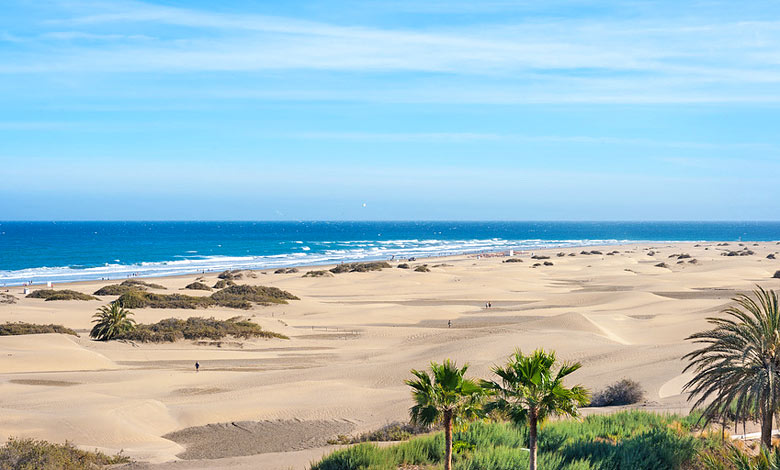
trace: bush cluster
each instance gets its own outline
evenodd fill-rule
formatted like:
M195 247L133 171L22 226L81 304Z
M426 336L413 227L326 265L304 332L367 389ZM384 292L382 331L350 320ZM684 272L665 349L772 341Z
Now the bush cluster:
M0 293L0 304L13 304L17 301L16 297L11 294L5 293Z
M119 335L114 339L121 339L142 342L160 343L165 342L173 342L184 339L193 340L203 339L218 340L228 337L242 338L246 339L256 337L289 339L285 335L263 330L260 325L237 317L226 320L217 320L213 318L191 317L186 320L171 318L165 319L153 324L139 324L132 330Z
M229 279L221 279L217 281L213 287L215 289L222 289L227 287L236 285L237 284L233 281Z
M45 325L22 322L7 322L0 325L0 336L18 335L39 334L55 333L66 334L77 336L77 333L73 330L60 325L52 324Z
M415 425L409 423L393 422L373 431L363 433L357 436L352 436L340 435L333 439L328 440L328 444L335 445L342 445L355 444L365 442L381 442L402 441L407 440L416 435L429 433L432 431L430 427Z
M280 268L274 271L275 274L289 274L298 273L299 271L297 268L293 267L291 268Z
M414 270L416 272L430 272L430 269L429 269L427 264L417 266Z
M185 286L185 289L196 290L203 290L210 291L213 289L212 288L205 284L201 282L196 281Z
M91 452L81 450L69 443L61 444L50 443L42 440L10 438L0 449L0 468L6 470L96 470L107 466L131 462L128 457L120 455L110 456L98 451Z
M285 304L289 300L299 300L299 298L286 291L274 287L241 285L232 285L213 293L211 296L190 296L182 294L159 294L142 291L130 291L120 296L117 301L123 308L167 308L188 309L207 308L213 306L219 306L231 308L248 309L255 304L265 305L276 304Z
M65 289L65 290L42 289L34 291L26 296L28 298L41 298L47 301L68 300L82 300L86 301L91 300L98 300L96 297L72 290Z
M330 271L335 274L350 272L361 272L378 271L387 268L392 268L389 263L382 261L375 262L344 263L330 269Z
M589 406L595 407L614 406L619 406L632 404L642 402L645 397L645 393L641 386L638 382L628 379L623 379L594 394Z
M518 258L510 258L505 260L504 259L503 263L522 263L523 261L522 259Z
M130 291L139 290L145 290L149 288L165 290L166 288L161 285L134 279L126 280L119 284L107 285L94 292L94 295L104 296L113 295L121 295Z
M330 271L320 270L311 270L313 271L309 271L302 276L304 277L333 277L333 275Z

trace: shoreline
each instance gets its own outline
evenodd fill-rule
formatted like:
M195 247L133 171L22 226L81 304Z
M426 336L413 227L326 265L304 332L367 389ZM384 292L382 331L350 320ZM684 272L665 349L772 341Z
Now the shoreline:
M281 268L313 269L342 264L379 261L396 262L408 262L409 257L418 260L434 260L454 257L488 255L486 256L496 256L514 249L517 253L538 251L579 249L589 247L598 248L619 247L649 244L661 244L740 243L780 243L775 240L764 241L742 240L738 241L728 240L696 240L688 241L652 240L611 240L606 243L595 239L593 243L575 243L567 244L563 241L559 244L555 244L551 246L531 247L519 244L514 248L509 248L481 250L468 250L455 253L408 256L393 255L395 259L371 256L360 258L348 258L326 262L315 261L311 263L298 263L292 261L271 266L246 267L246 263L226 264L214 269L195 269L173 273L158 273L131 275L126 273L136 274L134 267L143 272L143 266L128 265L128 270L117 272L124 277L112 276L99 276L82 279L72 278L63 280L44 278L44 275L33 275L32 283L23 280L10 282L0 282L0 288L27 287L39 289L45 288L50 281L55 288L59 285L76 285L83 283L121 281L134 278L141 279L174 278L199 274L206 275L218 273L228 270L244 270L257 272L272 271ZM41 269L74 269L69 267L41 267L10 271L9 273ZM170 263L175 261L149 262L163 264Z

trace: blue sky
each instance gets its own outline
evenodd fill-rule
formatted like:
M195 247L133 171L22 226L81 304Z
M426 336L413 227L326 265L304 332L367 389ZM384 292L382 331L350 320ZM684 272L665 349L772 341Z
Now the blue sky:
M679 220L779 220L780 155L780 6L779 2L511 1L358 1L274 2L3 0L0 18L0 220L61 219L344 219Z

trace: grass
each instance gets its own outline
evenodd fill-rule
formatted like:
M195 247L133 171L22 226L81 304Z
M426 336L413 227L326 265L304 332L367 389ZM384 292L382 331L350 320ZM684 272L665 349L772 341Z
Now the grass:
M612 414L588 416L581 421L573 420L551 421L543 427L539 436L539 468L569 470L617 470L621 469L644 470L701 469L700 454L717 446L719 440L709 436L695 437L693 425L695 418L632 411ZM454 436L456 450L453 465L454 470L504 470L528 468L527 428L517 428L505 422L474 422ZM312 470L394 470L408 466L421 466L425 468L441 468L444 449L443 432L421 436L396 445L381 448L373 444L364 443L334 452L312 466Z
M51 324L45 325L22 322L7 322L0 325L0 336L38 334L57 333L78 336L74 330L65 327L61 325Z
M335 439L328 440L328 444L332 445L337 444L341 445L362 443L365 442L381 442L402 441L407 440L416 435L430 433L431 431L429 428L417 425L413 425L408 423L393 422L373 431L363 433L357 436L338 435Z
M186 320L171 318L165 319L153 324L138 324L134 330L119 335L114 339L121 339L142 342L154 343L173 342L184 339L191 340L205 339L218 340L229 337L248 339L257 337L289 339L287 336L264 330L256 323L236 317L226 320L217 320L213 318L191 317Z
M107 466L131 462L128 457L120 455L110 456L98 451L91 452L81 450L69 443L61 444L51 443L42 440L9 438L7 442L0 449L0 468L4 470L94 470L103 468Z
M95 297L90 295L75 291L66 289L64 290L43 289L34 291L26 296L28 298L41 298L46 300L44 301L73 300L81 300L85 301L92 300L100 300Z
M185 289L196 290L201 290L210 291L213 289L212 288L205 284L201 282L196 281L185 286Z
M330 269L330 272L337 274L349 272L363 272L378 271L387 268L392 268L389 263L382 261L375 262L344 263Z
M273 287L241 285L232 285L213 293L211 296L190 296L182 294L159 294L135 290L121 295L117 300L122 307L130 309L135 308L159 308L192 309L205 308L216 306L244 309L249 309L255 304L265 305L278 304L286 304L288 300L299 300L299 298L286 291Z
M119 284L114 284L105 286L94 292L94 295L102 296L117 295L121 295L130 291L145 290L149 288L154 289L167 289L163 286L158 284L144 282L144 281L132 279L133 280L126 280Z

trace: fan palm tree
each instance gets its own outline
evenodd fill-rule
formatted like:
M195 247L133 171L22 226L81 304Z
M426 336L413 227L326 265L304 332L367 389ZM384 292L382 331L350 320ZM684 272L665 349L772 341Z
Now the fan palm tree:
M107 341L116 337L122 333L135 329L135 321L128 316L134 314L123 308L117 301L106 306L100 307L97 313L93 316L95 324L90 333L90 337L102 341Z
M498 413L504 416L517 426L529 425L530 470L537 470L537 435L538 427L547 417L559 415L578 416L578 407L589 403L589 393L584 387L577 385L567 389L563 383L564 378L580 368L580 363L565 363L558 365L554 351L546 352L540 349L526 356L518 349L509 359L505 367L495 366L491 370L499 377L500 381L483 381L482 386L493 398L486 404L485 411Z
M713 325L712 329L691 335L687 339L704 346L685 355L691 362L684 370L694 370L694 376L683 389L690 392L689 401L697 397L693 408L703 408L703 416L708 421L717 415L717 411L732 403L738 416L757 415L761 423L761 443L767 449L771 448L772 423L780 401L780 312L778 308L778 298L775 292L758 287L751 297L744 294L732 299L737 304L724 310L726 318L707 318L708 322Z
M416 378L404 382L411 387L415 405L410 408L410 415L412 424L428 426L438 423L443 424L445 432L445 470L450 470L452 463L452 444L453 426L456 421L473 418L478 413L483 393L481 388L476 381L464 378L468 365L458 368L456 364L448 359L441 364L433 362L430 365L432 376L425 371L415 370L410 371Z

